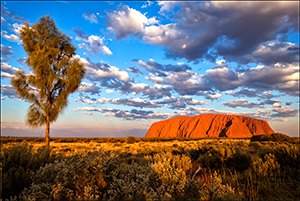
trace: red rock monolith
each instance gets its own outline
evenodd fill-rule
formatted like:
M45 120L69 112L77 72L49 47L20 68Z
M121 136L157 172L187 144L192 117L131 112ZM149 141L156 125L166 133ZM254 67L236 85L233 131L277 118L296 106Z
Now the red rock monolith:
M204 114L196 116L187 116L177 117L153 123L147 133L145 137L221 137L238 138L251 137L254 135L266 134L270 134L274 133L267 121L253 118L245 116L229 115L215 114Z

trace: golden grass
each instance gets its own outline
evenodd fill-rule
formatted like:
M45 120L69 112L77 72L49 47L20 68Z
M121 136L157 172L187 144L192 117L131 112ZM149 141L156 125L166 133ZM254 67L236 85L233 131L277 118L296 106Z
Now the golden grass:
M147 142L141 141L133 143L119 142L114 142L98 143L93 141L89 142L51 142L50 145L55 152L61 153L67 156L72 154L84 151L94 151L100 149L104 151L115 151L119 153L126 153L137 154L142 152L142 150L148 149L152 151L154 150L161 151L176 147L180 147L182 149L186 151L192 149L196 149L200 146L208 144L209 145L218 145L241 146L245 146L247 147L250 143L250 139L221 139L223 140L215 139L202 139L204 140L199 140L181 141L177 140L169 141L151 142ZM32 145L35 150L40 147L45 146L45 142L31 142L27 142ZM9 142L1 145L1 149L12 147L12 146L21 143L19 142Z

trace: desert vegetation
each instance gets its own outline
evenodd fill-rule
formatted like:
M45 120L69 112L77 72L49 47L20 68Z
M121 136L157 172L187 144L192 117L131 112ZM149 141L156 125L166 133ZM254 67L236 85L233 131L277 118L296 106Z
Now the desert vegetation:
M51 147L47 149L42 138L17 138L1 137L1 165L2 181L1 196L2 200L154 200L300 200L300 177L299 138L291 138L285 135L277 133L270 135L256 136L246 139L210 138L138 138L134 137L120 138L51 138Z

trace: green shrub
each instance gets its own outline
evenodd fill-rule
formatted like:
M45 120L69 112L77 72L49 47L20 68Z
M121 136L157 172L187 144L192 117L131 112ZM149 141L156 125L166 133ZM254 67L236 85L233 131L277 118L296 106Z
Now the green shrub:
M259 141L265 141L282 142L289 142L293 143L297 142L297 140L294 139L296 138L292 138L287 135L280 133L275 133L271 134L257 135L252 136L250 140L252 141L250 142ZM299 139L298 141L299 142Z
M274 148L273 152L278 162L281 166L283 171L287 171L287 175L295 176L299 176L300 164L300 154L299 145L288 145L282 144L284 145L278 145L278 146Z
M198 149L191 149L188 151L190 156L192 160L196 160L200 157L199 156L202 152L201 148L199 146Z
M223 168L223 157L219 150L216 146L212 145L209 148L205 147L204 148L205 153L200 155L200 156L197 160L197 161L201 166L202 167L211 169L213 171L218 169Z
M254 176L253 180L256 184L258 191L257 199L274 200L299 200L300 196L300 174L299 170L300 166L299 155L299 146L295 146L279 145L260 154L264 157L258 157L254 160L252 165L252 169L256 178Z
M156 162L162 162L168 159L172 163L174 163L176 169L182 169L184 171L188 170L190 167L190 158L186 155L174 155L170 152L162 152L164 153L156 154L153 157L153 161Z
M275 155L270 153L270 154L265 155L263 159L259 157L255 158L255 159L252 164L252 168L253 168L255 174L259 177L273 177L278 176L280 170L280 166L276 160Z
M250 153L240 150L242 149L236 148L238 149L235 149L234 153L228 157L228 158L225 163L227 168L228 168L234 171L235 170L239 172L243 171L249 168L250 168L252 161L252 157Z
M175 161L171 161L170 159L166 158L165 160L156 162L155 163L151 165L152 169L156 172L160 179L163 185L164 191L165 193L166 191L166 196L170 198L173 197L183 196L185 194L184 190L187 183L187 178L185 173L182 169L176 168L176 164Z
M2 150L1 154L1 158L2 166L1 164L2 172L2 200L8 199L12 196L13 197L18 196L22 191L25 187L29 187L32 181L31 176L33 174L41 167L48 163L53 163L55 159L61 158L61 156L53 152L51 148L49 149L45 147L41 147L35 151L33 150L33 146L28 144L27 142L23 142L10 148L6 148Z
M263 145L258 141L251 141L249 145L250 147L259 148Z
M136 163L134 163L129 165L127 164L121 167L117 167L114 171L110 173L112 176L110 184L105 197L110 200L144 200L149 198L152 199L157 199L161 198L164 194L164 190L161 182L158 176L154 170L149 166L142 166Z
M131 136L128 136L126 139L126 143L131 144L135 143L136 141L135 137Z
M71 155L60 161L55 161L54 163L50 163L40 168L32 178L32 182L29 188L25 188L21 196L21 200L79 200L86 199L88 200L102 198L106 188L106 184L103 173L108 156L101 152L94 151L96 152L83 152L80 154Z
M237 200L238 196L237 197L234 193L234 189L232 189L230 185L226 184L227 185L222 184L222 179L220 175L218 175L216 171L215 171L213 175L211 175L211 178L209 183L205 190L206 195L208 200Z

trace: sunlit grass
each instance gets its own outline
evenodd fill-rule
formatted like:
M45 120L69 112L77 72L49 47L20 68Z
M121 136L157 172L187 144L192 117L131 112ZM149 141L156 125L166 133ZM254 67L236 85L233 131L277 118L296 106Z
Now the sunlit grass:
M180 147L182 149L186 151L193 149L197 149L199 146L208 145L216 145L241 146L245 146L247 147L250 143L250 139L203 139L201 140L196 140L182 141L176 140L170 141L166 141L148 142L140 141L132 143L122 142L105 142L99 143L94 141L86 142L78 142L77 140L73 140L76 142L61 142L51 141L50 145L53 151L64 154L66 156L76 153L84 151L94 151L100 149L104 151L115 151L119 153L126 153L137 154L145 152L146 148L150 151L157 150L166 150ZM27 142L32 145L34 150L46 145L43 141L36 142L29 140ZM20 143L21 142L7 142L2 144L2 148L7 148L11 147Z

